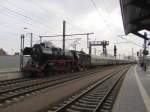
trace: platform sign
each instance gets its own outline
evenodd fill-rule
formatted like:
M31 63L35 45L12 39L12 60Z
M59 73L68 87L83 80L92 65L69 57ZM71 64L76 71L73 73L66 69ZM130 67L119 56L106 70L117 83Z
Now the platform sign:
M121 11L122 13L123 22L124 26L125 34L134 33L144 29L149 30L150 30L150 4L150 0L120 0Z

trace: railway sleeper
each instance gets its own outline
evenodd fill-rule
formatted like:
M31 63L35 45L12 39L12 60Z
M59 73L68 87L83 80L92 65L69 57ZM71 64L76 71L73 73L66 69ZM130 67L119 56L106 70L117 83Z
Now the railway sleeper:
M101 100L97 99L89 99L85 97L84 97L80 99L91 102L99 102Z
M110 112L110 110L101 109L99 112Z
M88 103L90 104L77 102L74 104L77 106L86 107L95 109L94 108L96 107L96 103L95 105L91 103L92 104Z
M100 98L104 95L100 94L99 95L97 94L98 95L93 94L88 94L89 98L90 97Z
M89 93L88 95L91 95L94 96L92 95L97 96L102 96L106 93L96 92L98 93L91 93L93 92Z
M86 107L82 107L74 105L73 104L70 108L77 111L84 112L89 112L93 111L93 109Z
M74 110L70 109L67 109L67 112L81 112L79 111Z
M79 102L82 103L91 104L95 105L99 103L99 102L94 101L96 102L89 102L85 100L79 99Z
M103 88L96 89L88 93L99 94L105 94L107 90L107 88L106 90L107 86L104 90Z
M107 110L111 110L111 106L110 105L108 106L109 105L105 105L104 104L103 109Z
M92 101L98 101L102 98L101 97L89 96L87 95L83 97L87 98Z

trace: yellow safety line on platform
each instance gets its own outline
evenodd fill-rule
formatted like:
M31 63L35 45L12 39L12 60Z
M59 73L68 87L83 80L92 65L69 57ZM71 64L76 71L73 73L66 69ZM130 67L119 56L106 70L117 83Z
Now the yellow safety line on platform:
M142 97L145 105L148 112L150 112L150 99L144 87L143 88L143 84L141 82L137 72L137 66L135 66L134 73L138 86L139 89Z

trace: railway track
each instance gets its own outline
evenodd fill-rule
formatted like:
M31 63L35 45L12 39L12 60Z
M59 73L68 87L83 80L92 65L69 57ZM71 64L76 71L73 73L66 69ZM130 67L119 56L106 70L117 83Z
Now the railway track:
M20 100L21 99L22 99L26 96L31 96L29 95L35 94L42 91L42 90L56 85L59 84L69 81L84 77L88 75L94 74L99 72L103 70L103 69L98 70L98 68L96 71L94 70L78 73L74 73L74 75L71 75L71 78L70 75L65 75L61 77L56 77L52 79L50 78L39 79L29 80L31 79L27 80L24 80L24 82L16 83L16 80L14 85L13 83L9 86L4 86L0 87L0 105L1 107L6 106L10 104ZM8 83L10 83L9 80ZM84 72L84 76L83 74Z
M19 79L14 79L8 80L0 81L0 88L3 87L12 85L20 83L27 81L33 80L33 78L17 78Z
M24 78L20 78L14 79L4 80L0 81L0 87L7 86L11 85L12 83L12 85L20 83L27 81L33 80L37 78L32 78L26 77ZM87 71L92 71L97 70L101 68L99 68L95 68L97 69L91 69ZM67 74L69 73L63 74L65 73L63 73L60 75L63 76ZM82 72L78 72L78 73L83 73L86 71ZM56 74L54 75L58 77L58 74ZM104 67L102 67L101 69L104 69ZM52 77L54 77L53 75ZM71 72L71 74L72 74L72 73ZM77 73L77 72L76 72L76 73Z
M36 78L24 77L26 78L22 78L12 79L0 81L0 88L3 87L14 85L16 84L16 85L20 83L27 82L25 81L30 81L37 80L37 78ZM56 77L61 77L62 76L62 77L68 75L66 74L74 75L79 74L83 74L87 72L90 72L100 70L100 69L103 70L109 67L99 67L97 68L92 69L85 71L80 72L68 73L62 73L61 76L59 75L61 74L56 74L53 76L45 77L47 78L51 77L50 78Z
M91 86L79 93L74 95L61 103L60 103L57 105L56 106L44 109L43 109L39 112L110 112L111 110L116 96L122 83L126 73L128 70L128 68L124 69L126 70L122 70L116 73L116 72L108 76L97 82Z
M34 78L24 77L26 78L21 78L8 80L0 81L0 89L2 89L4 87L14 85L12 86L17 85L19 84L22 83L29 81L33 81L33 80L37 81L40 79ZM57 74L54 75L56 76L46 77L47 78L52 78L59 77L63 77L67 75L68 73L64 74L60 74L62 75L60 76ZM84 71L85 72L71 73L71 75L76 74L80 73L79 74L86 72ZM97 69L94 69L88 71L93 71L99 69L98 67ZM104 69L103 67L102 69Z

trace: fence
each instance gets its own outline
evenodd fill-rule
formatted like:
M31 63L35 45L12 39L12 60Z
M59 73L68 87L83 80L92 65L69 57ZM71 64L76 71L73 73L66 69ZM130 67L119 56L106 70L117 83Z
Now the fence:
M0 56L0 70L4 70L7 69L5 70L10 69L19 69L20 67L20 56ZM29 58L25 57L25 64Z

